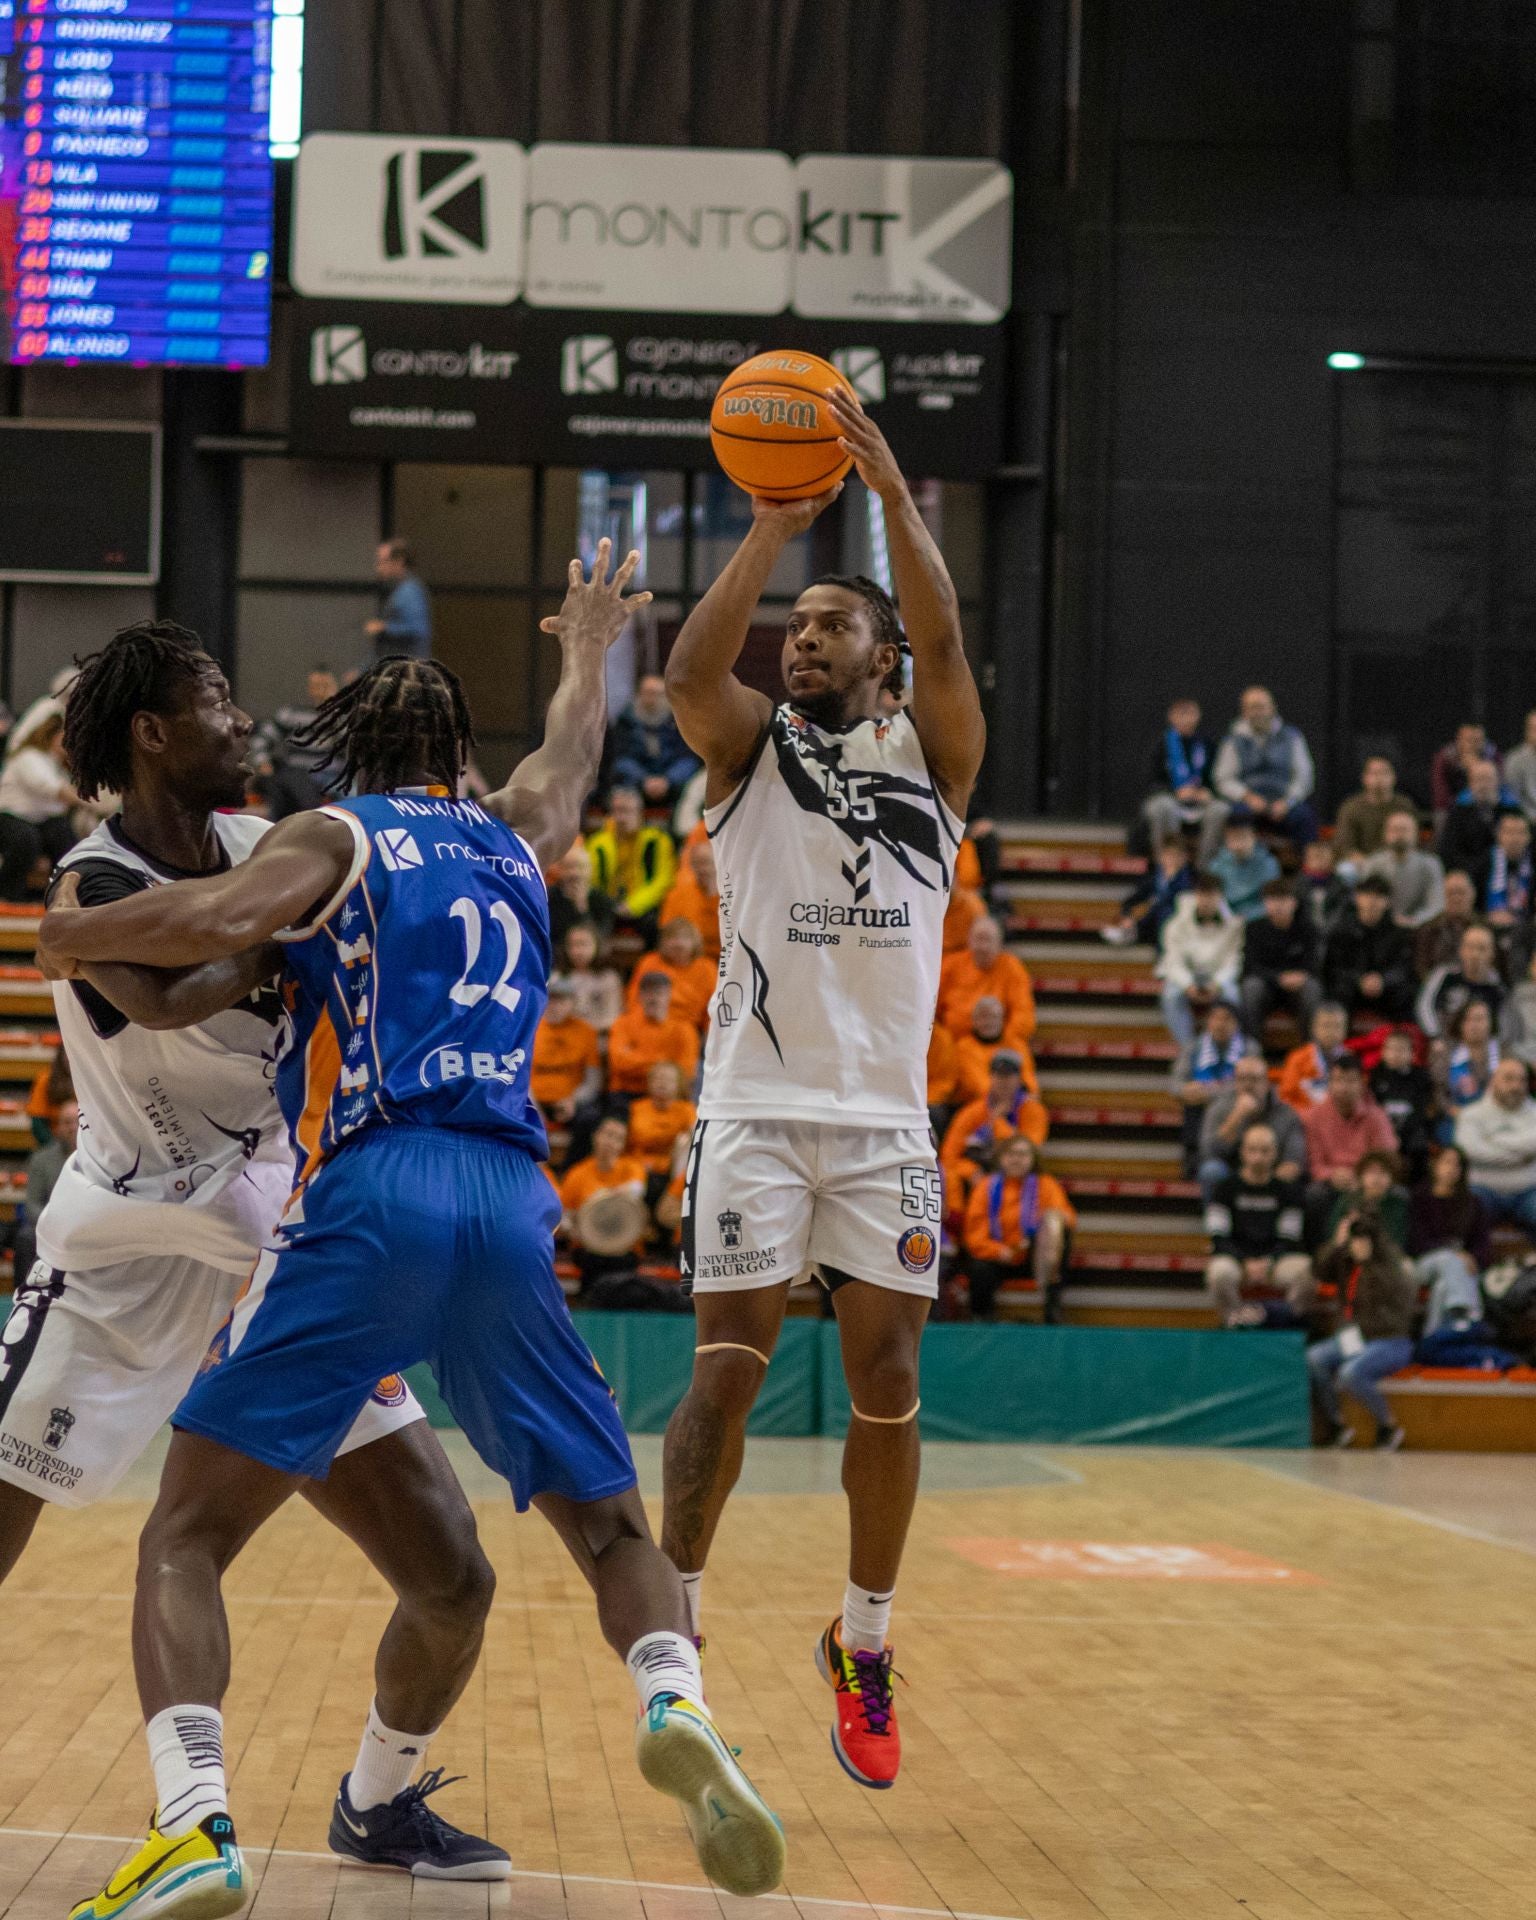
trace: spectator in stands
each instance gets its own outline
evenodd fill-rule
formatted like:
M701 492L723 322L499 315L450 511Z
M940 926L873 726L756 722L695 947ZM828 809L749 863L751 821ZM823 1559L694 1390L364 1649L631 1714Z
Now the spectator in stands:
M1496 1022L1504 999L1504 987L1497 968L1495 940L1492 931L1479 923L1469 926L1462 935L1456 964L1437 967L1427 978L1419 996L1416 1013L1419 1026L1432 1038L1440 1037L1470 998L1485 1000Z
M1335 1002L1322 1002L1313 1014L1310 1039L1287 1055L1282 1066L1278 1083L1279 1096L1303 1116L1327 1096L1329 1069L1345 1050L1348 1024L1344 1009Z
M1428 1155L1438 1106L1431 1071L1417 1058L1422 1039L1416 1028L1406 1024L1393 1028L1382 1040L1380 1059L1366 1076L1371 1096L1391 1120L1398 1142L1398 1150L1411 1172L1419 1170Z
M1408 1247L1417 1283L1429 1293L1424 1326L1426 1337L1445 1325L1471 1326L1482 1317L1482 1301L1478 1275L1492 1260L1488 1213L1469 1186L1467 1157L1457 1145L1450 1144L1436 1148L1426 1178L1411 1194Z
M1358 876L1384 879L1390 888L1392 917L1398 925L1411 930L1421 929L1444 910L1444 870L1436 854L1420 848L1418 817L1400 800L1384 819L1381 848L1359 863Z
M1342 878L1349 884L1360 876L1361 863L1383 847L1385 820L1404 803L1396 796L1396 771L1384 755L1370 755L1363 764L1361 790L1345 801L1338 814L1333 839L1335 861Z
M1498 770L1498 756L1481 725L1466 722L1457 728L1453 740L1438 750L1431 763L1431 804L1437 814L1442 814L1456 802L1467 788L1470 771L1480 763L1488 763Z
M986 1096L961 1106L951 1121L943 1141L940 1158L946 1186L946 1207L953 1221L963 1220L971 1184L992 1161L997 1145L1017 1132L1041 1146L1049 1133L1049 1116L1042 1102L1023 1085L1021 1055L1004 1048L993 1056Z
M1536 1101L1530 1097L1528 1070L1523 1061L1506 1054L1495 1071L1485 1094L1460 1112L1455 1122L1455 1142L1466 1154L1471 1187L1494 1224L1510 1220L1530 1238L1536 1241Z
M1397 1143L1390 1121L1367 1093L1360 1058L1345 1050L1330 1064L1327 1096L1302 1117L1307 1144L1309 1188L1306 1196L1310 1245L1321 1239L1338 1193L1352 1186L1362 1155L1372 1151L1396 1152Z
M979 891L963 886L956 879L952 884L942 924L942 951L946 955L963 951L967 948L971 927L989 912L986 903Z
M1396 1021L1411 1017L1416 986L1409 933L1392 920L1389 882L1377 876L1366 876L1355 885L1352 906L1334 925L1324 944L1323 981L1329 997L1344 1007L1349 1016L1365 1016L1375 1023Z
M671 710L662 674L644 674L640 678L633 698L612 723L610 745L612 779L617 785L636 789L650 806L670 806L679 792L699 770L700 760L686 746Z
M1531 710L1525 717L1523 738L1520 745L1504 756L1503 764L1504 782L1515 802L1529 818L1536 819L1536 710Z
M650 1067L645 1094L632 1105L629 1116L629 1151L646 1166L648 1176L647 1201L654 1206L681 1165L697 1118L696 1106L683 1096L681 1077L674 1062L663 1060Z
M623 989L617 970L599 964L600 953L598 935L591 921L577 921L569 927L561 944L559 955L566 979L572 990L577 1015L601 1035L606 1035L623 1009Z
M552 941L557 950L573 926L580 923L591 928L599 944L612 933L615 919L614 902L594 883L592 859L585 842L578 839L570 850L557 862L550 875L549 904Z
M989 916L978 920L971 928L965 952L948 956L942 964L938 1004L939 1018L958 1042L970 1031L972 1011L977 1000L985 995L997 998L1005 1009L1005 1036L1011 1048L1026 1048L1034 1036L1036 1013L1031 977L1021 960L1004 950L1002 930L997 921Z
M1315 839L1303 849L1302 867L1298 882L1303 903L1321 934L1325 935L1350 902L1350 889L1336 872L1333 850L1330 842Z
M1436 849L1446 870L1458 868L1477 875L1495 843L1497 819L1505 803L1496 766L1482 759L1471 766L1466 787L1446 811Z
M1267 1317L1261 1302L1278 1297L1298 1319L1309 1311L1314 1297L1313 1269L1302 1247L1303 1215L1301 1190L1296 1182L1277 1177L1278 1150L1274 1132L1261 1122L1249 1125L1243 1135L1238 1167L1216 1183L1205 1210L1205 1227L1213 1245L1205 1282L1226 1328L1262 1324Z
M931 1128L936 1139L942 1140L959 1099L956 1043L942 1024L936 1021L931 1029L927 1061L927 1082L926 1095Z
M644 966L639 971L637 1002L616 1019L609 1033L609 1092L634 1099L645 1092L650 1068L663 1059L677 1065L683 1086L692 1089L700 1058L699 1030L693 1020L676 1015L671 1009L672 983L668 975Z
M1077 1216L1059 1181L1037 1169L1035 1145L1025 1136L1016 1134L1004 1140L995 1154L996 1170L976 1183L967 1202L962 1240L973 1320L993 1320L997 1295L1003 1284L1032 1276L1040 1292L1045 1323L1060 1321L1060 1296L1067 1239Z
M39 1070L33 1080L26 1105L26 1112L35 1144L44 1146L51 1139L58 1114L64 1103L76 1098L70 1063L65 1049L61 1041L48 1065Z
M1160 842L1147 869L1122 904L1120 915L1101 929L1101 937L1111 945L1122 946L1138 942L1155 947L1181 895L1192 889L1194 874L1181 836Z
M320 706L337 692L338 680L331 668L319 663L308 671L305 700L280 706L272 717L256 729L252 743L253 756L271 770L264 777L269 816L277 821L294 813L315 808L323 803L330 771L325 750L300 744L298 736L313 723Z
M633 1273L644 1248L643 1234L631 1247L617 1254L597 1253L581 1243L580 1218L583 1208L598 1195L614 1191L630 1191L642 1204L646 1187L645 1163L628 1151L628 1135L625 1120L610 1114L599 1122L593 1134L591 1154L568 1168L557 1185L564 1216L563 1224L580 1277L579 1295L586 1295L598 1281L618 1273Z
M661 972L672 982L671 1009L676 1017L692 1020L702 1035L707 1027L710 1000L716 983L718 968L702 956L699 932L690 919L678 918L662 925L657 950L642 957L632 977L626 1003L631 1009L638 1004L641 979Z
M1474 998L1465 1003L1450 1025L1448 1036L1434 1046L1430 1059L1441 1106L1450 1117L1483 1096L1500 1061L1500 1047L1494 1035L1493 1019L1486 1002Z
M1495 827L1495 843L1474 875L1478 884L1478 905L1483 916L1501 941L1519 925L1530 921L1536 896L1536 866L1533 862L1531 825L1524 814L1517 809L1507 809L1499 815Z
M973 1005L970 1032L954 1043L955 1077L955 1098L960 1104L981 1098L986 1094L992 1060L999 1048L1009 1044L1005 1036L1005 1011L1001 1002L991 995L984 995ZM1023 1083L1032 1094L1039 1090L1033 1055L1027 1047L1009 1047L1021 1057Z
M1299 847L1316 838L1317 822L1310 801L1315 779L1312 759L1305 740L1297 728L1281 720L1269 690L1252 685L1241 696L1240 713L1220 747L1214 771L1214 785L1219 796L1231 806L1245 806L1256 819L1285 834Z
M1248 1054L1236 1063L1231 1084L1216 1094L1206 1109L1200 1134L1198 1175L1204 1200L1208 1203L1216 1187L1238 1164L1243 1139L1250 1126L1263 1124L1273 1135L1278 1156L1274 1175L1284 1182L1300 1181L1306 1168L1306 1144L1300 1116L1277 1095L1260 1054Z
M46 878L42 863L49 867L74 845L76 836L71 814L81 803L67 776L62 750L63 708L56 699L38 701L14 727L0 771L0 899L19 904L40 890Z
M1163 1015L1172 1035L1182 1046L1192 1040L1209 1007L1218 999L1237 1005L1244 923L1226 905L1219 882L1208 872L1197 873L1192 891L1182 896L1163 931L1161 955L1156 967Z
M1536 942L1532 942L1523 969L1505 998L1499 1019L1499 1032L1501 1051L1514 1054L1529 1066L1536 1065Z
M1263 914L1262 894L1264 886L1280 876L1280 865L1269 848L1258 841L1251 813L1244 807L1233 807L1223 827L1223 847L1210 863L1209 869L1220 882L1227 905L1244 921L1254 921Z
M713 964L719 961L721 947L719 911L720 903L717 870L713 847L706 837L688 843L684 848L677 876L666 898L662 911L662 924L680 918L689 920L699 932L702 952Z
M1244 1019L1248 1032L1260 1041L1268 1015L1280 1009L1294 1014L1303 1032L1308 1030L1323 993L1317 977L1321 945L1318 930L1310 915L1304 911L1293 884L1278 875L1262 888L1262 916L1248 922L1245 929L1241 986Z
M648 943L654 936L661 906L671 888L676 872L676 857L671 837L664 829L645 824L641 794L632 787L617 786L610 792L608 821L587 840L596 887L612 901L617 922L633 929Z
M1476 896L1474 883L1466 871L1454 870L1444 874L1444 905L1439 913L1419 928L1415 938L1415 969L1422 980L1438 968L1457 959L1464 934L1476 921Z
M571 982L558 974L549 982L547 1011L535 1034L531 1076L532 1095L548 1120L558 1127L570 1127L582 1107L593 1108L602 1093L602 1069L597 1032L577 1015Z
M366 631L373 641L376 659L399 655L425 659L431 657L433 630L430 598L426 586L416 572L413 552L406 540L394 538L379 545L374 572L387 593L380 617L366 623Z
M30 1273L37 1260L36 1225L55 1188L66 1161L75 1150L79 1128L79 1105L72 1097L62 1100L53 1118L48 1138L34 1149L26 1164L26 1202L17 1219L13 1247L14 1284L19 1287Z
M1341 1390L1359 1403L1376 1423L1376 1448L1395 1452L1403 1445L1403 1431L1395 1422L1379 1382L1410 1364L1413 1351L1412 1330L1418 1289L1406 1262L1375 1221L1359 1217L1342 1243L1330 1245L1318 1262L1318 1281L1336 1288L1342 1324L1334 1335L1310 1347L1307 1358L1313 1398L1325 1425L1330 1446L1349 1446L1353 1433L1341 1416L1339 1397Z
M1328 1225L1329 1238L1342 1242L1357 1219L1369 1218L1378 1222L1387 1238L1401 1251L1406 1248L1409 1226L1409 1194L1401 1183L1402 1163L1398 1154L1385 1150L1373 1150L1361 1156L1351 1186L1337 1194Z
M1216 748L1201 729L1201 709L1196 701L1182 697L1169 706L1166 727L1151 752L1150 791L1141 811L1154 853L1173 842L1185 853L1189 834L1198 833L1200 862L1205 865L1216 852L1227 809L1211 789Z
M1208 1009L1203 1032L1180 1048L1171 1072L1172 1088L1183 1106L1182 1147L1186 1173L1192 1173L1197 1165L1201 1129L1207 1107L1224 1086L1232 1082L1238 1062L1256 1048L1241 1031L1236 1010L1229 1003L1218 1001Z

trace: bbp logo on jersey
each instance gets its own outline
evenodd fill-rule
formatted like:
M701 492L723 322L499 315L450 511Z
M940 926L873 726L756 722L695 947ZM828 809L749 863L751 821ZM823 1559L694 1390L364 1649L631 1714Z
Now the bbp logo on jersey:
M400 828L384 828L376 835L376 842L386 868L391 871L423 868L423 855L408 830Z
M938 1250L936 1236L927 1228L914 1226L904 1230L897 1243L897 1254L904 1268L911 1274L924 1274L933 1264Z

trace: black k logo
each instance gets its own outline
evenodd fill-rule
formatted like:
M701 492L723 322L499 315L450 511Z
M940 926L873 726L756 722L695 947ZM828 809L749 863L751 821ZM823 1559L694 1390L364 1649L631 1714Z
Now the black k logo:
M414 258L450 258L485 252L488 244L485 170L480 157L472 151L427 149L393 156L387 166L387 197L383 237L385 257L391 260Z
M870 892L869 870L871 862L871 851L867 846L857 856L852 864L844 863L841 869L843 877L852 891L855 904L862 902Z

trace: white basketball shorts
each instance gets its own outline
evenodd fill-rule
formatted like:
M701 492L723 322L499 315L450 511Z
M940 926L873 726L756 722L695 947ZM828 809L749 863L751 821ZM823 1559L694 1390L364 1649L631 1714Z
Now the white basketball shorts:
M0 1477L56 1505L81 1508L107 1496L179 1405L244 1285L242 1277L183 1258L141 1258L72 1275L39 1261L15 1294L11 1315L0 1333ZM385 1381L368 1403L340 1451L348 1452L424 1417L422 1408L403 1380Z
M829 1269L893 1290L930 1297L937 1296L942 1190L929 1129L879 1129L787 1120L701 1120L694 1131L685 1183L682 1216L682 1275L694 1293L743 1290L794 1280L810 1269Z

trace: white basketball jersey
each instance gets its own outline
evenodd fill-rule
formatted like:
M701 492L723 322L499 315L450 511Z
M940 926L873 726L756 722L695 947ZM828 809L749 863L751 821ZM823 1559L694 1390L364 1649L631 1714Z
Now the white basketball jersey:
M963 824L937 795L913 724L906 714L828 732L783 705L776 711L749 772L730 799L704 814L719 872L722 949L699 1111L705 1119L792 1118L854 1127L927 1128L926 1061L942 960L942 928Z
M201 1025L175 1031L150 1031L123 1021L101 1002L90 1012L71 982L56 982L55 1005L81 1111L79 1140L38 1223L38 1251L52 1266L80 1272L149 1253L192 1259L226 1271L245 1273L286 1202L293 1180L293 1158L272 1088L283 1005L274 986ZM186 877L157 863L126 840L117 821L108 820L66 855L60 867L81 869L83 889L104 865L127 875L136 889ZM248 857L269 824L253 817L216 815L213 829L231 865Z

